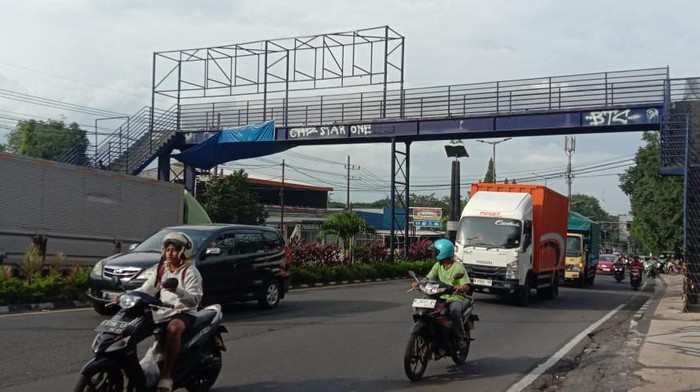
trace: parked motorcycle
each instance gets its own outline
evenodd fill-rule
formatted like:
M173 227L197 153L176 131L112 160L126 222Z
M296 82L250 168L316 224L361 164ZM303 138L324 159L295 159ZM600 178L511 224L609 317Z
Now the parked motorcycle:
M78 392L97 391L154 391L164 362L166 323L154 324L152 310L156 308L173 308L154 297L140 291L127 291L119 297L120 311L109 320L105 320L96 328L97 334L91 347L95 355L80 371L81 376L74 390ZM173 373L173 390L184 387L189 391L205 392L209 390L216 380L222 367L221 351L226 351L221 335L228 331L220 324L222 317L221 307L217 304L206 307L199 311L191 328L185 331L181 352ZM155 338L153 344L140 361L137 354L137 344L153 334ZM163 287L176 288L178 281L174 277L163 281Z
M621 263L616 263L614 264L613 273L614 278L618 283L620 282L624 279L625 275L625 266Z
M464 323L465 339L465 348L460 349L459 339L452 329L449 306L445 300L439 297L446 294L451 294L454 290L453 286L440 282L434 281L420 282L413 270L408 272L419 284L419 290L426 295L422 298L414 298L412 305L414 309L413 318L415 323L410 333L404 356L404 369L407 376L411 381L419 381L423 375L430 359L437 360L447 356L451 357L455 364L462 364L466 361L472 339L471 332L475 327L475 322L479 320L479 316L473 313L474 300L471 296L467 296L462 313ZM459 279L465 275L456 273L455 278Z
M631 285L634 290L637 290L641 284L642 278L642 273L640 268L638 267L633 267L631 268L630 269L630 281Z

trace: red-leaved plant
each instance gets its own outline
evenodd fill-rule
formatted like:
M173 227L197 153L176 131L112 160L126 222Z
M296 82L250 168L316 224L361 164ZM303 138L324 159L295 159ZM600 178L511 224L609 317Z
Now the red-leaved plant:
M287 246L287 252L289 256L289 262L301 266L334 266L348 263L348 258L346 253L338 246L334 244L302 243L296 240L291 240Z
M433 242L428 239L423 239L418 241L414 242L409 245L408 254L408 260L430 260L432 257L432 251L430 248Z

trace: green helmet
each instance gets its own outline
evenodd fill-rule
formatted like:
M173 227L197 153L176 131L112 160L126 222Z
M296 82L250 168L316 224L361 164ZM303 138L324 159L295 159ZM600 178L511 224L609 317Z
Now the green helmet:
M431 247L437 252L436 257L437 261L442 261L446 259L452 258L454 255L454 246L452 242L445 238L436 240Z

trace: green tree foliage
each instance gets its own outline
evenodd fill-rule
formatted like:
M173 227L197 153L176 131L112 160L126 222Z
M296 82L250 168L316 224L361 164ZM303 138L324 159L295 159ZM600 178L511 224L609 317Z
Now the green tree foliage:
M1 143L0 144L0 152L5 152L6 150L6 145Z
M89 143L86 134L75 122L67 125L62 121L49 120L47 121L28 120L19 122L14 130L9 133L7 147L8 151L19 154L51 160L55 160L70 149L75 158L73 162L80 165L86 165L88 161L86 154Z
M570 210L585 216L597 222L607 222L618 219L612 217L602 208L598 199L592 196L581 194L573 194L571 197Z
M494 175L494 166L493 159L489 159L489 161L486 174L483 181L485 183L494 183L495 180Z
M349 210L330 215L326 218L321 227L321 235L331 234L342 239L346 248L352 243L354 236L360 233L372 233L376 230L365 222L365 220L358 216L353 211Z
M659 136L657 132L644 132L642 139L646 144L637 151L635 158L635 165L627 169L624 174L620 176L620 189L630 197L631 208L634 219L632 227L632 235L647 249L657 254L663 251L679 249L682 245L683 211L683 177L660 176L659 172L660 152Z
M257 199L256 194L251 191L247 180L248 176L242 169L236 171L230 175L223 178L214 180L207 188L202 198L202 205L207 212L213 222L246 224L259 225L264 223L267 213Z

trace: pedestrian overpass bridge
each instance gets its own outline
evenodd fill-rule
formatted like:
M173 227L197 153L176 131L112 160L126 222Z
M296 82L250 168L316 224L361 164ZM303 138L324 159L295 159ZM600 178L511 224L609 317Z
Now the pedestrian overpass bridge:
M395 206L407 209L410 186L410 143L428 140L440 140L643 131L659 131L661 136L661 174L685 176L685 235L690 274L700 283L700 197L700 178L695 139L700 127L700 89L695 78L672 78L667 67L416 88L404 88L403 57L404 39L387 26L375 30L296 38L291 41L273 40L219 47L155 53L152 102L130 118L96 147L94 160L109 169L135 175L157 159L159 179L169 180L172 150L185 150L202 142L218 131L273 120L275 125L274 143L281 149L305 145L365 143L391 143L391 177L393 224L408 231L404 216L397 217ZM243 76L237 68L246 55L258 59L258 71L252 76ZM297 60L305 49L313 53L313 71L298 69ZM352 93L317 95L324 83L331 83ZM363 44L369 45L369 64L359 64L355 57ZM185 186L192 190L195 180L195 167L185 166ZM156 98L164 96L175 102L168 110L156 109ZM375 44L381 44L383 63L377 68L371 60L375 52ZM193 78L186 73L190 62L200 66L203 76ZM157 77L158 59L172 63L161 76ZM695 303L700 303L700 289L696 289ZM348 88L344 82L361 80ZM69 151L63 160L71 161ZM282 71L274 69L282 64Z

